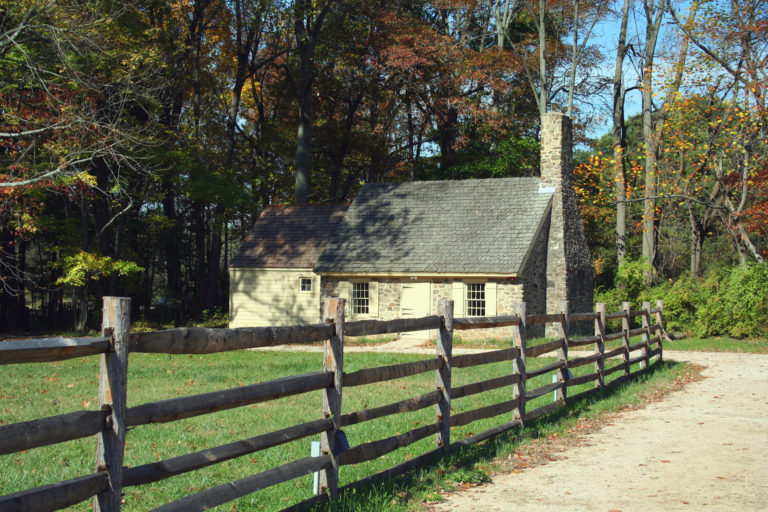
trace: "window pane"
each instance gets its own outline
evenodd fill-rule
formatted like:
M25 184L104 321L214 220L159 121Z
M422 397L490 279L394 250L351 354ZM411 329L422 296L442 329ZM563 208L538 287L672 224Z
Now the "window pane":
M467 316L485 316L485 283L468 283L467 286L467 304L466 302Z
M312 288L312 279L310 278L300 278L300 291L305 292L310 292Z
M353 314L369 314L369 283L353 283L352 295Z

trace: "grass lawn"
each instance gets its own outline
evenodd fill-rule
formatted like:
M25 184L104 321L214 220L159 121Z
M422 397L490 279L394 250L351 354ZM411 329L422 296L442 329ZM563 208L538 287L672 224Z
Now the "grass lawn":
M316 371L322 368L322 353L240 351L200 356L179 355L131 354L129 362L128 407L162 399L239 386L286 376ZM319 391L161 425L138 426L127 433L125 464L134 466L216 446L320 418L321 395ZM85 409L97 408L98 356L52 363L4 366L0 372L0 425ZM211 486L238 479L309 455L311 437L148 485L125 489L125 511L147 510ZM96 442L93 437L0 457L0 495L93 473ZM343 413L383 405L434 390L434 371L385 383L344 389ZM391 436L435 421L434 407L415 412L395 415L344 428L351 446ZM234 502L234 510L278 510L312 496L312 479L311 475L249 495ZM370 462L340 468L341 485L387 468L433 448L435 440L431 437ZM400 354L346 353L345 371L423 359L428 357ZM453 385L457 386L511 373L512 361L453 371ZM513 388L507 387L453 401L453 414L511 399ZM451 430L455 440L513 419L511 413ZM529 380L528 390L551 383L552 373ZM552 400L551 393L527 405L530 411ZM549 363L551 359L529 359L528 366L532 368ZM576 369L576 375L592 372L592 364ZM369 494L365 498L365 510L378 498ZM392 505L391 492L384 490L382 500ZM91 510L89 501L71 510ZM218 508L231 511L232 503ZM573 395L583 389L570 389ZM661 368L672 368L665 363Z

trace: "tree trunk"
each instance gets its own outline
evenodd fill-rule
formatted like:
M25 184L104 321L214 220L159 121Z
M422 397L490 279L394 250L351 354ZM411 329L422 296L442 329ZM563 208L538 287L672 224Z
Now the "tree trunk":
M627 209L626 194L626 176L625 157L627 145L626 140L626 128L624 120L624 106L625 94L623 80L623 62L627 52L626 36L629 14L630 0L624 0L613 83L613 152L617 207L616 224L616 237L617 259L619 266L625 261L627 252L626 243L626 213Z
M180 254L181 232L176 207L176 192L172 183L164 183L163 209L165 217L171 221L171 227L167 233L164 241L166 261L167 295L166 301L175 326L181 325L182 319L182 311L181 307L182 295L181 265Z
M647 285L653 281L656 258L657 242L655 226L656 215L657 175L657 158L658 142L656 128L653 117L653 70L656 46L663 16L664 0L657 5L655 0L644 0L644 10L646 18L645 41L643 58L642 83L642 124L646 155L645 170L645 190L643 204L643 217L642 256L652 269L646 272L645 278Z
M295 35L300 61L300 77L298 94L299 114L297 133L295 197L295 204L305 204L309 202L308 198L311 172L311 160L312 96L313 82L315 77L314 54L323 22L333 2L329 1L324 3L322 8L313 19L312 15L317 9L310 0L297 0L294 4L294 21Z

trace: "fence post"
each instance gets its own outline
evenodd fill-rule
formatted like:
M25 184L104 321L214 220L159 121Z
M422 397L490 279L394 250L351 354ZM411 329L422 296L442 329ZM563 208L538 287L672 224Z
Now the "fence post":
M658 327L655 331L657 332L658 336L658 348L659 352L658 357L658 361L663 361L663 347L662 349L664 335L665 331L663 325L663 300L657 300L656 303L657 312L655 316L655 320Z
M630 371L629 358L630 360L630 350L629 352L630 340L629 334L630 326L630 320L631 302L622 302L621 310L625 313L621 320L622 324L623 335L622 340L625 351L624 358L624 375L629 375Z
M515 419L520 419L521 425L525 425L526 403L526 356L525 352L527 347L526 308L526 302L512 304L514 314L520 318L520 324L513 331L513 339L515 347L519 349L519 355L514 361L513 368L513 372L519 375L520 379L517 385L513 390L513 397L519 399L519 404L517 409L514 414Z
M438 315L442 317L436 345L436 356L444 361L443 367L436 370L436 385L438 390L442 392L442 400L435 405L437 422L442 428L436 435L436 445L447 451L450 449L451 385L452 346L454 301L446 299L440 299L438 303Z
M598 377L595 381L595 387L599 387L601 388L605 386L604 376L605 354L605 342L604 338L605 334L605 328L607 307L605 303L596 303L595 308L600 317L594 321L595 331L595 336L599 337L597 344L596 342L595 352L600 354L599 360L595 362L595 372L598 373Z
M107 471L109 479L109 486L94 497L93 508L95 512L111 512L120 510L123 481L123 464L125 444L126 426L127 370L130 336L131 298L104 296L103 301L102 336L110 337L111 346L109 351L101 355L100 362L99 393L98 397L100 409L112 411L107 419L106 426L97 440L96 471Z
M651 321L651 302L643 302L642 305L643 312L642 319L642 326L645 330L643 337L645 342L645 346L643 350L644 359L643 363L643 367L646 368L650 366L651 340L651 333L650 329Z
M567 391L569 371L567 366L568 358L568 342L569 324L568 326L569 305L567 300L560 301L559 308L561 316L560 326L558 332L562 339L562 345L558 352L558 359L563 365L558 371L558 381L564 383L563 387L556 391L555 398L565 400L567 397Z
M324 344L324 358L323 367L325 372L334 372L334 385L325 389L323 394L322 411L326 418L331 417L333 422L332 429L321 434L321 453L331 456L331 466L320 473L318 492L322 495L327 489L332 501L336 498L338 490L338 475L339 467L337 455L336 436L340 429L343 379L343 339L345 298L325 298L323 320L334 324L334 333Z

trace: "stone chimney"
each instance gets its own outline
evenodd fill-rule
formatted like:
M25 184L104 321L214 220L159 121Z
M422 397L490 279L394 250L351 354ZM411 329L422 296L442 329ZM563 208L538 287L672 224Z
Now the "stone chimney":
M546 313L559 313L561 301L568 300L568 310L573 313L593 310L594 273L591 255L587 244L577 197L574 187L572 122L570 118L560 113L547 113L542 116L541 131L541 190L552 191L553 197L547 255ZM577 332L589 330L591 325L570 325L571 331ZM557 330L548 325L545 335L557 337Z

